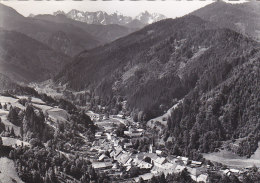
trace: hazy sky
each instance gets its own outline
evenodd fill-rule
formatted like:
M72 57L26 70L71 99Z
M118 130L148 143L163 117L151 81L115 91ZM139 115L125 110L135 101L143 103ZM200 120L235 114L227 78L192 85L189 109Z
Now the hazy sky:
M171 18L182 16L193 11L197 9L213 2L213 0L201 1L197 0L189 1L180 0L182 1L169 0L161 1L160 0L154 1L149 1L145 0L141 1L114 1L116 0L110 1L88 1L90 0L76 1L69 0L61 1L33 1L35 0L23 1L12 0L6 1L0 0L0 2L15 9L24 16L28 16L30 13L35 14L51 14L58 10L62 10L65 12L71 11L69 10L74 9L85 11L98 11L100 10L105 11L110 14L116 12L116 11L120 12L125 15L132 16L132 17L146 10L150 12L155 12L163 14L168 17Z

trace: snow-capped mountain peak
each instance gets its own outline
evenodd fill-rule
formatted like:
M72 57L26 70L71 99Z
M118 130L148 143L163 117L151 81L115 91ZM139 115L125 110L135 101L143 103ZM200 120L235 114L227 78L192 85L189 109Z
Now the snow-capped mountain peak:
M58 11L53 13L54 16L55 14L55 16L60 14L65 15L65 12L60 10L58 10Z
M59 14L63 14L69 18L90 24L101 24L106 25L111 24L126 25L132 22L136 19L141 23L145 25L167 18L165 16L157 13L152 13L152 14L147 11L140 13L137 17L133 18L129 16L125 16L120 12L117 11L111 14L109 14L103 11L91 12L87 12L81 11L74 9L73 9L67 13L62 12L64 11L59 11L52 13L55 15Z
M140 21L145 24L149 24L162 20L167 18L167 17L161 14L157 13L149 13L148 11L144 11L146 12L143 12L136 16L135 19L139 20Z

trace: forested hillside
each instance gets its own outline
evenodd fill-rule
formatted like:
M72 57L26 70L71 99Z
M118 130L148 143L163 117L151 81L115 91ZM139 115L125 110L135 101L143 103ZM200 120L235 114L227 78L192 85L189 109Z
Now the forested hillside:
M218 74L218 72L206 74L209 80L199 80L195 87L184 99L177 109L172 112L171 116L168 120L169 134L175 138L172 145L172 150L173 152L193 157L195 152L211 152L221 145L223 141L241 138L244 139L240 142L236 153L243 156L246 155L250 156L256 149L260 137L259 130L260 92L260 69L259 71L260 65L259 53L252 59L250 59L243 63L238 60L239 64L231 70L227 79L211 89L207 89L208 87L214 80L210 79L214 74ZM218 79L214 81L222 81Z
M10 78L9 78L6 76L0 73L0 90L1 92L5 90L14 89L17 85L17 84L11 81Z
M253 0L248 2L244 3L233 4L224 2L225 1L218 1L206 6L191 13L193 15L199 16L201 18L205 20L213 22L217 25L221 27L228 28L236 31L248 36L250 36L257 40L260 40L260 6L259 2Z
M257 51L258 44L252 40L236 32L226 29L221 29L195 16L186 16L175 20L170 19L164 20L148 26L141 30L131 34L112 43L95 49L88 52L82 52L73 62L73 64L69 64L60 72L56 78L57 83L67 84L68 87L76 90L89 89L93 90L95 94L103 98L106 104L109 105L113 96L120 96L127 100L128 107L132 112L143 111L144 116L144 121L160 114L164 111L172 106L174 99L180 99L190 92L200 83L203 93L212 89L223 81L230 77L231 71L238 65L242 64L252 58Z
M8 157L14 161L16 170L18 175L22 181L30 183L41 182L41 183L54 182L64 182L71 179L74 182L89 182L90 180L96 182L103 181L107 176L98 174L93 168L91 162L78 154L83 146L86 146L86 142L90 143L94 138L96 127L89 117L82 111L68 101L61 99L54 99L44 94L40 94L33 89L28 87L22 86L16 84L5 88L9 90L0 93L1 102L0 100L0 134L0 156ZM6 78L5 83L12 84ZM66 113L66 118L62 117ZM11 178L15 177L11 174Z

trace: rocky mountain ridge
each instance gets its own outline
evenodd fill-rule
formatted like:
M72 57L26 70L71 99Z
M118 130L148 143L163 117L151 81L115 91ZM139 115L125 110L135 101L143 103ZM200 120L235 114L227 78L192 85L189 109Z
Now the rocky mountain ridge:
M143 12L139 14L135 17L125 16L121 13L117 12L110 14L107 13L103 11L91 12L86 12L73 9L67 13L60 11L54 12L53 15L55 15L62 14L71 19L83 22L90 24L96 24L100 25L100 24L104 25L115 24L129 26L133 24L133 22L134 22L138 21L142 26L149 24L165 19L167 17L163 15L158 13L150 13L147 11Z

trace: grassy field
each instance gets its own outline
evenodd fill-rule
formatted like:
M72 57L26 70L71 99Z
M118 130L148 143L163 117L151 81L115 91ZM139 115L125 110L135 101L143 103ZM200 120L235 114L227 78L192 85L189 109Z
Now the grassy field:
M20 146L18 145L22 145L22 143L26 146L30 146L30 144L28 142L22 141L18 139L7 137L2 137L3 143L3 145L8 146L16 147L15 146L15 145Z
M9 104L9 103L13 106L20 108L24 110L26 108L17 101L19 100L11 97L1 96L0 97L0 102L2 105L2 107L5 103L8 104ZM9 105L8 105L8 109L9 109Z
M32 103L45 104L45 102L44 102L40 99L39 98L31 97L31 101ZM28 96L16 96L20 99L28 99Z
M0 160L0 183L12 183L14 182L19 183L23 183L23 181L19 178L17 173L15 169L14 162L11 160L5 157L1 157Z
M210 153L206 154L203 154L203 157L211 161L218 162L231 167L242 168L251 167L255 165L255 166L260 167L260 147L259 146L255 153L249 158L243 157L241 157L231 152L226 150L222 150L219 152ZM260 142L259 144L260 145Z
M156 126L158 129L163 130L163 128L161 127L167 127L167 119L171 114L172 110L173 110L178 106L181 101L182 103L182 100L181 100L179 101L178 102L178 103L172 106L166 113L161 116L159 116L148 121L147 124L148 127L153 128ZM163 126L161 126L156 125L156 121L157 122Z

